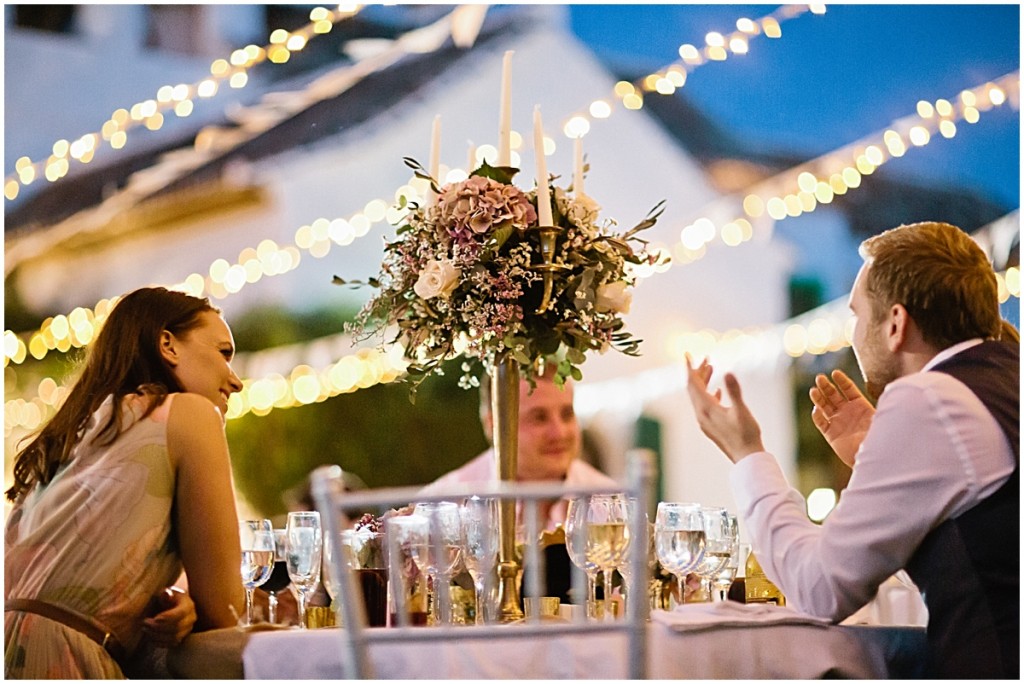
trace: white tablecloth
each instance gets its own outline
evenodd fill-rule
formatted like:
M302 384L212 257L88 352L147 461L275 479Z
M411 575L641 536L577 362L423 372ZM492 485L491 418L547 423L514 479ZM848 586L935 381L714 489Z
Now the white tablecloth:
M919 676L924 652L924 629L826 625L813 623L756 621L740 625L735 620L712 628L680 629L656 618L648 626L648 677L654 679L745 679L768 678L801 679L833 677L880 679ZM369 647L369 658L377 679L627 679L627 638L622 632L550 635L520 638L452 639L442 642L374 642ZM241 657L246 679L335 679L342 676L343 645L338 629L264 632L249 635Z

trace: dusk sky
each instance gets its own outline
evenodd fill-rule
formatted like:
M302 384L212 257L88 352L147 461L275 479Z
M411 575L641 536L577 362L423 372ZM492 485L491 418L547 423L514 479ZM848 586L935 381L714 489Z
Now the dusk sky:
M961 91L1020 69L1020 5L871 5L827 5L824 16L807 13L783 23L781 39L758 38L750 42L749 54L703 65L693 72L680 93L743 142L761 149L794 152L811 158L883 129L895 120L914 113L918 100L952 99ZM756 19L769 15L779 5L571 5L573 31L606 61L652 71L679 59L678 46L687 42L701 47L709 30L729 34L740 16ZM915 148L886 166L887 172L909 178L971 188L1013 209L1019 206L1020 176L1020 113L1006 105L984 114L976 125L958 125L958 135L949 141L938 137L924 148Z

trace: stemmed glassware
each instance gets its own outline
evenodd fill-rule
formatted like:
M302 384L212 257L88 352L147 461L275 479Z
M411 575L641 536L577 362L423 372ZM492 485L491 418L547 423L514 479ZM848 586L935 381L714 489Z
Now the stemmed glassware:
M705 532L699 504L693 503L659 502L657 509L655 528L655 550L657 558L663 567L677 577L679 595L679 602L682 603L685 592L685 582L687 574L697 568L703 557L705 549Z
M587 580L586 612L588 617L596 617L596 589L597 575L600 569L587 553L587 522L588 500L584 497L570 499L567 509L565 523L566 549L572 563L585 573Z
M288 575L286 558L287 546L287 532L283 529L273 529L275 550L273 570L268 580L262 585L262 589L268 593L268 621L273 624L277 622L277 611L278 601L277 594L287 588L291 581Z
M259 520L244 520L239 525L239 531L242 555L240 571L246 594L246 626L254 625L253 606L253 593L255 588L265 583L271 574L274 562L274 541L271 522L265 519Z
M737 518L733 515L728 515L728 521L726 525L726 533L729 540L730 556L719 572L712 577L711 582L712 589L711 600L715 602L727 600L729 590L738 570L740 554L739 531Z
M461 520L463 561L474 582L475 598L475 624L480 625L484 624L485 605L484 600L484 591L487 581L497 562L499 538L497 529L499 512L497 499L474 496L465 500L460 510Z
M414 550L413 557L421 571L426 573L431 579L434 589L435 605L439 608L438 615L440 624L451 624L451 605L448 579L458 564L461 556L462 538L460 514L458 504L451 502L418 503L414 508L414 514L428 519L428 537L426 547L418 552Z
M605 605L605 620L615 619L611 612L612 576L615 569L624 563L629 546L630 538L628 525L630 509L627 497L617 494L595 494L570 501L570 516L567 520L567 550L571 525L574 538L580 536L575 530L582 530L582 536L585 540L585 559L603 572L603 586Z
M290 579L298 594L299 628L306 629L306 607L307 595L315 589L320 578L322 551L322 536L319 512L313 511L300 511L288 513L287 530L287 568Z
M700 512L705 535L705 551L701 561L694 571L700 578L701 588L701 596L707 596L711 601L711 581L727 564L736 544L737 540L730 530L729 515L725 508L717 507L701 507Z
M628 553L624 553L619 564L617 565L617 569L623 581L622 589L624 597L624 609L631 598L628 592L631 587L632 565ZM635 497L629 497L626 499L627 513L627 528L638 516L643 516L645 531L647 524L647 517L646 512L641 510L638 501ZM648 551L650 548L650 541L649 534L646 539L634 543L642 543L647 542ZM645 559L649 554L645 550Z

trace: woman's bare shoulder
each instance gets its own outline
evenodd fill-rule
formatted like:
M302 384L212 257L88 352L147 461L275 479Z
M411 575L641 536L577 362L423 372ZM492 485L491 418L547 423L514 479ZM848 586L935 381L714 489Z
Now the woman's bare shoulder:
M223 419L217 407L208 399L198 394L186 393L177 393L168 398L171 400L167 425L168 445L173 452L176 447L186 447L185 453L192 453L195 447L210 440L223 441L224 437Z

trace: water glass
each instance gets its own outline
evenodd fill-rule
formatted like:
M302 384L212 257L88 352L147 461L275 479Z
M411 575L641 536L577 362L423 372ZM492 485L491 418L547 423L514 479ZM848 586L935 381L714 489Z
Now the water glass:
M498 500L491 498L482 498L474 496L463 502L460 512L462 527L462 547L463 561L474 582L475 607L475 624L479 625L484 624L485 608L485 589L487 580L496 566L499 547L498 525L499 513Z
M392 613L391 618L392 625L402 625L408 622L414 624L426 624L427 613L423 595L419 590L426 562L425 556L429 538L429 520L421 515L399 515L385 519L385 533L387 540L389 567L389 575L392 579L391 586Z
M265 583L270 577L274 562L274 543L271 522L265 519L259 520L244 520L239 525L240 542L242 554L240 571L246 594L246 627L255 624L253 612L253 593L255 588Z
M596 582L600 568L590 557L587 553L587 519L588 501L584 498L571 498L568 504L565 523L566 549L572 563L586 574L587 581L586 614L588 618L596 617Z
M685 585L686 575L697 568L704 555L706 539L699 503L659 502L657 509L655 527L655 553L663 568L675 575L678 585L680 604L685 596Z
M420 569L428 574L433 584L438 623L446 625L452 624L451 603L449 588L449 580L461 557L462 536L459 506L453 502L418 503L414 509L414 514L422 516L428 520L429 524L428 542L425 551L415 555L424 563L420 565Z
M695 570L700 579L701 591L701 600L711 600L711 581L726 566L733 552L737 540L730 530L729 515L725 508L717 507L701 507L700 511L705 534L705 551L702 559Z
M322 536L319 513L314 511L301 511L288 513L287 532L287 566L289 577L298 594L299 627L303 630L306 626L306 603L308 595L316 589L320 579L322 552Z

